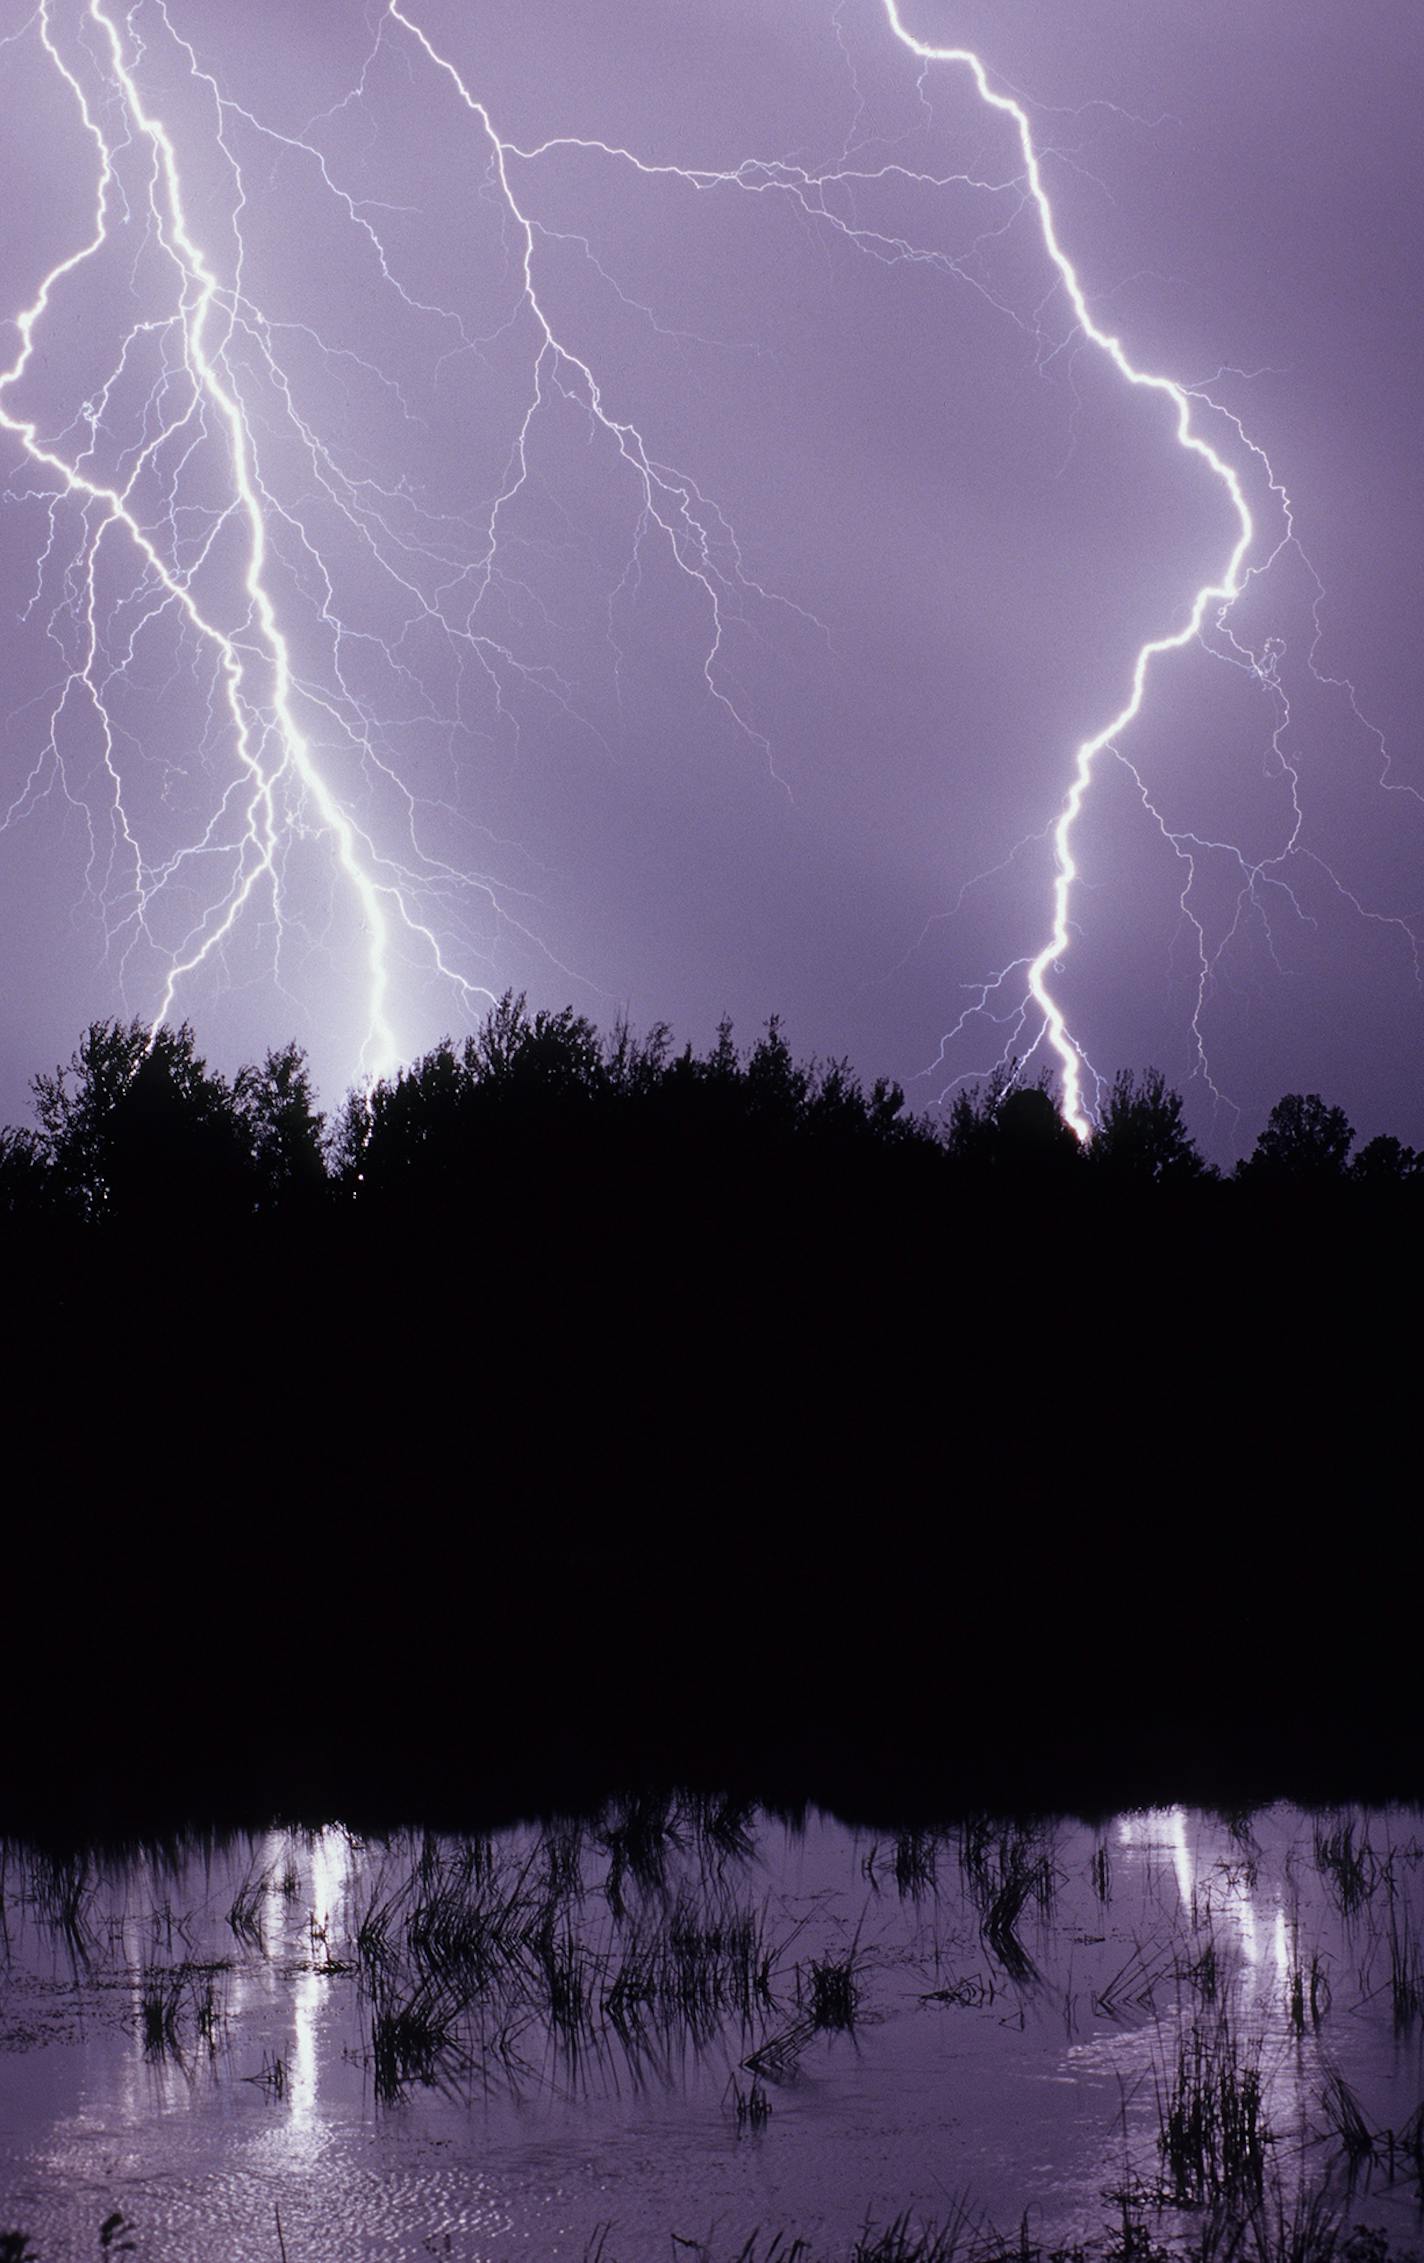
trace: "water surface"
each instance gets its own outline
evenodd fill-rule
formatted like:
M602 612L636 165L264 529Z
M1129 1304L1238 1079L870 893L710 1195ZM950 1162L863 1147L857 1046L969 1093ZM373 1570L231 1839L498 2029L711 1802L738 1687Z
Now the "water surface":
M42 2259L98 2254L97 2227L116 2210L146 2263L394 2263L395 2258L583 2257L606 2229L607 2258L667 2258L674 2236L732 2256L753 2231L799 2233L829 2255L897 2215L962 2224L968 2245L999 2236L1105 2248L1127 2214L1163 2240L1185 2235L1226 2192L1325 2189L1334 2208L1417 2246L1424 2086L1424 1866L1418 1817L1397 1810L1310 1816L1283 1806L1232 1821L1177 1809L1025 1830L986 1819L947 1831L877 1839L821 1817L801 1828L755 1813L692 1800L631 1807L590 1823L471 1839L274 1830L230 1842L56 1862L15 1844L4 1853L0 2007L0 2229L24 2227Z

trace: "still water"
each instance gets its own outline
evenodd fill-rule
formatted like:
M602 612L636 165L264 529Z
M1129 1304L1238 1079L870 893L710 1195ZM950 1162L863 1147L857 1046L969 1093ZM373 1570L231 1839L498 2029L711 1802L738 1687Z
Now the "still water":
M57 1863L11 1843L0 1876L0 2231L24 2229L44 2263L98 2254L101 2224L148 2263L394 2263L395 2258L585 2257L603 2236L605 2260L736 2253L752 2232L798 2234L835 2256L868 2224L958 2222L969 2250L994 2236L1102 2248L1128 2214L1167 2240L1225 2195L1322 2190L1355 2221L1384 2226L1396 2251L1419 2245L1424 2065L1424 1849L1414 1813L1272 1809L1232 1820L1176 1809L1023 1830L992 1822L879 1840L822 1817L797 1827L759 1813L682 1800L488 1839L361 1839L336 1826Z

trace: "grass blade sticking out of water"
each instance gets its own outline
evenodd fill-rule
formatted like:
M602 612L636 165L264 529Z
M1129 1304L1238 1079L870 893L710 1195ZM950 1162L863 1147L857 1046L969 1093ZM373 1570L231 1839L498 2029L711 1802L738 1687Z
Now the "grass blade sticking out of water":
M1424 2012L1424 1952L1412 1922L1407 1902L1401 1902L1392 1863L1383 1872L1388 1898L1389 1985L1395 2029L1401 2035L1409 2033Z
M641 2049L652 2034L664 2041L677 2029L699 2044L708 2040L730 2012L737 2016L744 2034L776 2004L772 1978L777 1952L767 1937L764 1911L737 1903L721 1891L700 1896L684 1890L670 1910L645 1913L623 1941L602 1995L600 2009L626 2049Z
M1348 1918L1358 1913L1372 1898L1381 1880L1381 1868L1367 1837L1357 1840L1355 1818L1350 1818L1329 1831L1317 1826L1314 1836L1314 1850L1317 1867L1341 1914Z
M811 1960L807 1970L806 2009L812 2027L817 2031L848 2032L855 2027L859 2001L856 1949L854 1945L844 1955Z
M960 1859L968 1890L980 1914L983 1943L1009 1978L1026 1985L1039 1979L1037 1967L1018 1937L1018 1927L1031 1897L1045 1911L1051 1905L1059 1874L1042 1839L1027 1831L997 1827L988 1818L977 1817L963 1825L960 1840Z
M720 1874L728 1862L748 1863L755 1853L754 1823L758 1810L752 1801L742 1798L693 1794L688 1797L687 1810L693 1828L703 1869Z
M1375 2158L1376 2142L1355 2095L1338 2070L1332 2070L1326 2077L1322 2095L1322 2102L1327 2120L1347 2161L1352 2182L1363 2167Z
M40 1852L34 1856L30 1871L29 1895L42 1922L63 1941L75 1965L89 1965L95 1940L89 1911L98 1889L87 1854L56 1855Z
M1209 1936L1205 1948L1191 1964L1179 1968L1180 1977L1190 1985L1204 2004L1212 2004L1217 2000L1221 1976L1221 1970L1214 1936Z
M1299 2037L1305 2035L1307 2025L1317 2032L1330 2007L1330 1990L1323 1960L1318 1953L1312 1953L1308 1965L1293 1960L1288 1970L1286 1990L1286 2015L1291 2031Z
M1009 1979L1026 1984L1038 1980L1038 1968L1018 1937L1017 1928L1031 1893L1042 1893L1042 1865L1026 1862L1005 1872L982 1920L981 1935L986 1948L996 1959Z
M677 1809L671 1795L638 1795L625 1798L615 1815L605 1818L598 1835L610 1861L604 1892L616 1919L626 1913L625 1880L631 1877L643 1897L667 1894L669 1860L686 1845Z
M1230 2022L1223 2017L1212 2029L1195 2024L1179 2040L1177 2066L1169 2089L1158 2086L1159 2150L1169 2181L1169 2198L1177 2206L1193 2206L1223 2198L1247 2202L1261 2195L1268 2148L1275 2140L1265 2121L1259 2065L1254 2057L1242 2058Z
M1161 1940L1144 1944L1135 1942L1132 1955L1093 1997L1094 2008L1104 2017L1119 2021L1130 2014L1142 2021L1157 2018L1156 1987L1173 1967L1172 1951Z
M1104 1909L1110 1905L1112 1897L1112 1865L1107 1843L1105 1839L1098 1844L1093 1857L1090 1871L1094 1893Z
M211 1965L184 1964L171 1967L147 1966L139 1977L138 2026L146 2057L184 2059L184 2017L191 2019L194 2040L215 2054L224 2013L213 1976L231 1968L225 1959Z
M405 1989L387 1973L382 1974L373 1995L371 2030L372 2067L376 2100L385 2105L398 2103L412 2085L448 2089L469 2068L469 2057L457 2028L466 2005L460 1994L427 1975Z
M180 2017L185 1990L182 1972L169 1968L147 1968L141 1976L139 2000L139 2020L145 2055L152 2058L181 2057Z
M755 2134L764 2129L772 2111L771 2101L763 2083L754 2075L750 2088L744 2090L733 2075L730 2079L727 2093L734 2115L738 2134Z
M554 1927L555 1907L534 1885L532 1857L521 1864L502 1864L491 1858L484 1842L473 1842L449 1857L433 1856L422 1864L418 1879L418 1894L405 1920L406 1943L412 1956L424 1967L460 1981L473 1993L481 1990L515 1965L527 1941Z
M235 1938L244 1946L260 1954L264 1948L261 1924L262 1901L268 1884L267 1874L259 1869L248 1873L241 1882L227 1914L227 1923Z
M882 2230L867 2228L850 2249L847 2263L953 2263L969 2245L971 2228L967 2210L960 2204L946 2225L926 2224L916 2227L908 2213L903 2214Z
M938 1866L943 1834L929 1829L912 1829L898 1834L894 1842L891 1866L897 1890L901 1898L916 1901L938 1893Z

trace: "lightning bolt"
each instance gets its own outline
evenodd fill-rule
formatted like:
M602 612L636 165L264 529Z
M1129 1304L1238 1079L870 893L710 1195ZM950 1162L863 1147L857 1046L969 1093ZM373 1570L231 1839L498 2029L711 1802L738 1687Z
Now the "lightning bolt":
M276 405L323 512L351 536L389 589L398 626L374 642L421 719L437 721L453 747L471 731L463 694L452 713L435 709L406 647L430 628L476 667L499 721L521 729L507 697L512 684L549 702L604 743L568 679L521 658L484 616L513 593L546 608L500 561L511 512L535 483L530 440L551 405L572 404L614 451L635 495L633 539L623 577L608 594L609 642L619 669L613 606L640 578L645 545L656 540L704 609L708 630L700 670L706 697L785 793L770 740L731 687L726 651L733 628L755 631L748 607L783 607L825 637L824 625L749 572L733 527L692 475L662 461L635 422L613 411L594 364L554 327L538 282L543 231L521 203L510 169L527 155L499 137L486 109L412 16L390 0L351 102L362 102L375 60L389 39L405 40L451 88L481 133L479 158L518 246L517 302L489 338L406 283L380 226L380 209L345 189L315 139L279 131L225 94L160 0L148 4L209 104L232 189L233 256L225 272L191 221L178 135L141 85L148 54L135 7L121 20L87 0L88 49L72 60L55 26L55 0L42 0L27 24L68 91L98 160L92 228L83 243L54 264L15 321L19 350L0 374L0 428L20 445L48 517L31 610L38 606L61 540L61 505L73 506L80 532L48 630L56 644L78 631L40 749L0 825L7 828L56 783L88 825L87 885L105 908L107 938L125 976L141 941L164 961L152 1026L162 1025L188 978L223 961L242 921L264 905L274 928L276 974L297 919L288 907L290 861L310 835L328 842L365 939L363 1069L379 1077L401 1059L392 1005L398 932L466 999L490 1001L494 990L455 965L425 901L441 910L470 892L564 974L574 974L510 905L521 892L432 855L419 838L420 801L383 750L382 720L354 683L350 656L373 635L342 618L313 508L279 496L262 470ZM242 221L249 193L234 137L245 130L309 168L356 234L403 311L451 333L446 356L482 357L522 319L534 330L525 401L511 434L506 473L474 528L416 507L407 483L386 488L345 468L306 413L276 347L279 328L295 329L332 365L345 355L395 396L407 425L419 423L402 386L371 360L328 345L309 324L278 324L251 296ZM236 775L193 838L159 859L146 854L129 803L112 689L162 615L176 614L217 667ZM149 241L156 242L171 280L170 305L132 325L107 376L63 434L46 434L22 404L41 329L70 280L114 251L139 212ZM98 727L113 837L110 843L63 757L64 734L82 703ZM102 564L116 537L126 541L140 571L117 652L107 650ZM290 617L294 593L325 631L330 659L325 685L297 660ZM137 392L143 351L159 345L164 367L138 405L139 438L121 444L124 387ZM404 812L404 853L357 813L382 787ZM241 530L240 605L221 603L224 549ZM227 495L219 505L202 492L213 437L221 441ZM158 932L167 905L200 904L175 944ZM312 724L338 742L340 773ZM106 450L120 467L105 478L97 463Z
M1077 746L1071 779L1052 832L1056 866L1051 934L1026 966L1027 989L1042 1014L1043 1029L1061 1067L1061 1111L1081 1141L1090 1137L1092 1126L1084 1101L1085 1059L1049 986L1049 977L1070 948L1072 888L1078 876L1072 845L1074 829L1091 785L1095 764L1142 711L1151 663L1163 655L1183 648L1198 638L1211 608L1228 609L1245 586L1243 570L1255 537L1255 526L1239 473L1195 427L1192 394L1177 380L1137 368L1118 337L1094 322L1077 270L1062 245L1027 112L1016 98L996 90L980 57L970 49L922 42L907 29L895 0L881 0L894 37L922 62L962 65L971 75L981 102L1013 123L1022 158L1024 178L1038 219L1042 241L1082 335L1107 358L1130 386L1160 395L1173 411L1177 445L1203 462L1220 485L1236 523L1235 539L1219 576L1197 590L1180 625L1142 644L1132 666L1128 696L1105 724Z
M88 14L103 36L128 125L153 151L152 210L160 241L179 275L182 352L192 389L191 409L208 402L226 434L237 509L246 527L245 586L258 632L258 652L210 619L192 594L191 577L165 558L131 506L134 488L157 443L142 448L123 489L96 479L42 441L35 420L14 414L5 398L21 381L33 354L35 329L60 283L102 248L116 179L115 155L78 79L54 44L48 0L42 0L37 16L44 47L72 91L99 156L100 174L94 236L44 277L35 301L19 316L20 352L0 377L0 425L19 440L31 462L52 472L86 515L87 646L81 678L92 693L104 732L106 763L122 804L107 710L92 681L97 658L96 575L101 542L110 525L121 528L151 573L163 601L171 601L219 657L238 760L248 785L236 878L220 910L173 956L154 1020L155 1029L168 1016L178 983L219 949L261 882L275 882L279 832L277 792L285 774L292 773L334 841L341 869L358 899L369 936L369 1053L374 1070L394 1066L399 1054L387 1011L389 924L383 899L353 825L325 779L295 713L291 653L269 590L267 526L254 475L248 422L221 372L222 345L209 343L220 296L219 281L189 230L175 145L161 119L147 110L125 57L120 31L97 0L90 0ZM258 658L265 659L270 680L265 699L256 695L251 681ZM277 747L269 756L261 709L270 714ZM140 922L145 916L148 887L140 877ZM124 838L136 845L125 820Z
M582 259L632 318L686 347L761 354L762 345L670 328L605 265L591 233L551 226L532 187L547 162L568 151L687 196L748 199L834 250L975 291L1031 340L1040 372L1084 349L1104 358L1124 385L1159 401L1171 440L1212 482L1223 509L1222 562L1137 653L1115 711L1077 747L1048 840L1055 870L1047 937L978 983L939 1051L987 1020L1008 1055L1052 1050L1066 1122L1087 1139L1098 1078L1057 994L1075 930L1078 824L1103 763L1118 766L1183 872L1179 908L1193 958L1193 1062L1216 1099L1204 1019L1229 946L1254 925L1274 956L1276 906L1306 922L1291 870L1312 863L1352 912L1400 935L1421 978L1419 942L1408 922L1376 910L1308 845L1279 638L1251 649L1231 625L1243 591L1291 547L1314 583L1308 669L1378 742L1380 787L1409 795L1350 683L1319 666L1325 589L1297 540L1292 503L1263 451L1211 388L1141 368L1099 319L1061 237L1043 166L1077 157L1034 136L1028 103L969 49L917 39L894 0L865 10L912 59L922 131L938 71L965 72L987 113L1010 128L1003 165L971 172L911 163L873 134L841 0L830 23L855 106L834 162L761 154L719 166L657 161L597 134L512 140L409 0L381 0L357 83L299 131L284 131L224 89L163 0L41 0L6 46L33 38L72 104L95 161L92 220L13 318L17 349L0 374L0 428L16 446L45 527L27 614L41 620L62 663L33 754L0 831L56 791L87 826L86 884L123 983L140 982L156 1030L202 973L236 984L242 933L257 937L286 996L293 962L355 954L360 1068L381 1076L400 1061L402 983L432 980L471 1008L493 996L491 937L506 933L584 983L537 931L540 870L522 845L483 834L518 881L428 846L472 744L506 731L518 749L527 710L556 714L610 758L614 752L573 664L529 657L521 623L563 627L519 564L518 514L542 489L535 443L552 417L579 418L625 505L628 539L603 596L616 714L624 692L615 614L655 556L701 624L692 665L708 712L790 800L770 728L740 680L739 650L774 620L833 649L826 624L753 571L732 519L694 471L668 461L651 425L623 407L624 385L558 310L551 257ZM436 373L523 356L502 470L471 510L433 506L409 475L384 480L307 407L303 355L380 395L408 434L429 428L406 379L370 353L263 305L245 230L255 202L253 148L309 180L404 325L441 341ZM357 193L326 146L324 122L373 104L379 68L423 81L467 127L468 176L506 251L507 300L486 329L415 278L393 221L401 208ZM1125 745L1159 664L1194 643L1246 675L1271 703L1270 761L1290 801L1285 838L1265 857L1178 822ZM141 311L69 420L50 429L33 403L46 333L59 327L81 276L112 290L123 260ZM188 743L136 751L117 694L165 625L180 637L170 683L197 687L205 718ZM1027 314L996 285L991 252L1027 215L1052 279ZM976 227L962 250L908 232L895 199L969 197ZM1233 871L1234 913L1213 936L1195 902L1204 861ZM294 874L320 852L331 879L315 918L298 902ZM411 742L423 730L444 750L448 787L432 787ZM156 778L159 809L176 833L155 850L141 797ZM353 607L340 590L334 543L374 596ZM1249 500L1263 488L1282 530L1266 548ZM1072 320L1050 339L1043 316L1057 302ZM567 552L593 545L565 511ZM98 744L86 784L73 745Z
M1421 798L1390 775L1391 758L1383 736L1361 711L1353 684L1318 668L1325 586L1298 541L1291 501L1264 451L1205 389L1136 366L1119 336L1094 320L1078 270L1063 245L1027 110L1016 97L995 87L980 56L969 48L925 42L907 28L897 0L880 0L891 32L921 65L920 92L930 63L962 66L985 107L1011 120L1042 244L1073 316L1073 332L1106 358L1129 387L1157 395L1170 407L1176 445L1205 465L1221 490L1236 532L1219 572L1193 593L1178 624L1141 644L1131 667L1127 695L1107 721L1075 749L1071 777L1051 830L1055 868L1050 935L1033 956L1015 960L975 987L971 1002L940 1043L939 1060L973 1020L982 1016L1009 1028L1000 1061L1023 1051L1028 1060L1045 1038L1059 1061L1062 1116L1082 1142L1091 1138L1093 1124L1083 1085L1100 1083L1049 984L1071 947L1073 886L1079 875L1072 840L1101 756L1117 759L1135 783L1143 807L1186 871L1179 907L1195 943L1197 965L1191 1026L1196 1069L1217 1102L1227 1100L1212 1078L1202 1020L1213 977L1249 910L1261 915L1273 960L1281 970L1263 900L1271 889L1282 892L1297 917L1312 925L1283 873L1292 856L1308 857L1358 916L1399 932L1409 949L1416 986L1421 982L1420 942L1405 919L1372 910L1314 852L1303 848L1299 774L1285 748L1292 712L1278 672L1282 647L1274 640L1253 653L1232 634L1227 616L1252 579L1266 572L1287 547L1299 554L1314 585L1310 671L1317 684L1345 691L1354 717L1378 742L1381 786ZM1116 743L1142 712L1153 662L1206 638L1207 626L1229 649L1222 655L1248 671L1265 689L1277 709L1270 745L1278 773L1288 781L1291 815L1288 837L1273 857L1252 860L1231 842L1207 839L1167 824L1139 771ZM1263 562L1247 565L1258 534L1241 473L1197 428L1196 406L1226 419L1243 451L1254 458L1280 511L1284 532ZM1241 877L1234 916L1213 951L1191 901L1198 855L1210 850L1235 862ZM1025 992L1002 1012L995 1001L1016 974L1024 974ZM1034 1007L1041 1018L1037 1032L1027 1034Z

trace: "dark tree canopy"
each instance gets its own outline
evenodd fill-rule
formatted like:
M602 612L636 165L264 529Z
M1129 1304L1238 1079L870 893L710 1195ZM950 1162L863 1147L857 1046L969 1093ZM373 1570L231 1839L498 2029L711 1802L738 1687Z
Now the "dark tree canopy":
M903 1091L883 1079L867 1094L846 1061L798 1063L775 1017L744 1059L725 1020L704 1057L689 1047L674 1055L664 1024L639 1038L621 1021L607 1038L573 1009L531 1012L523 995L507 994L459 1048L448 1039L396 1076L349 1097L336 1123L331 1150L334 1177L346 1195L360 1199L486 1200L490 1170L507 1186L512 1173L652 1174L674 1184L700 1174L765 1166L776 1154L809 1158L915 1150L939 1155L933 1129L905 1115Z
M1424 1155L1405 1145L1392 1135L1384 1134L1373 1138L1355 1153L1350 1165L1350 1177L1358 1184L1386 1189L1408 1180L1424 1180Z
M1264 1185L1321 1185L1344 1178L1354 1137L1354 1130L1342 1109L1327 1105L1319 1095L1289 1094L1276 1103L1250 1157L1238 1168L1241 1176L1253 1183Z
M157 1211L198 1205L206 1209L240 1209L250 1193L250 1157L231 1087L206 1068L189 1025L150 1032L136 1020L92 1024L69 1063L34 1079L40 1145L56 1197L88 1219L138 1222Z
M407 1209L429 1221L458 1214L485 1230L503 1212L536 1223L552 1212L648 1222L671 1205L716 1198L728 1215L762 1204L769 1224L787 1201L830 1224L855 1200L887 1192L928 1216L957 1184L1081 1205L1093 1190L1215 1188L1220 1176L1202 1157L1184 1121L1183 1101L1158 1069L1119 1072L1105 1093L1093 1139L1081 1144L1060 1117L1045 1069L1029 1081L1012 1061L954 1099L944 1125L907 1112L902 1088L882 1078L867 1090L846 1060L797 1060L776 1016L744 1052L725 1019L705 1052L675 1048L665 1024L639 1035L622 1019L606 1034L573 1008L537 1009L509 992L460 1043L447 1038L393 1076L351 1093L328 1125L316 1104L306 1054L291 1042L226 1079L206 1065L189 1025L151 1031L138 1021L94 1023L67 1064L34 1079L36 1127L0 1134L0 1218L47 1217L135 1226L175 1213L193 1222L382 1218L386 1232ZM1316 1094L1284 1096L1232 1181L1240 1216L1251 1193L1289 1186L1385 1190L1424 1183L1424 1156L1382 1134L1353 1156L1350 1121Z
M233 1085L233 1104L241 1121L255 1177L258 1200L263 1207L284 1208L312 1202L324 1192L327 1180L323 1115L316 1107L308 1062L302 1049L293 1042L267 1054L261 1065L240 1068Z
M1147 1069L1138 1080L1130 1070L1116 1073L1086 1156L1095 1173L1116 1183L1181 1187L1216 1175L1203 1159L1184 1122L1182 1095L1168 1088L1161 1070Z
M1020 1081L1017 1061L995 1070L984 1085L961 1090L952 1104L945 1143L948 1159L976 1173L988 1173L1034 1183L1057 1182L1076 1170L1083 1156L1079 1140L1062 1119L1050 1093L1046 1070L1030 1085Z

